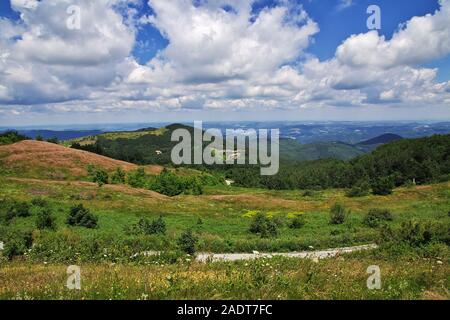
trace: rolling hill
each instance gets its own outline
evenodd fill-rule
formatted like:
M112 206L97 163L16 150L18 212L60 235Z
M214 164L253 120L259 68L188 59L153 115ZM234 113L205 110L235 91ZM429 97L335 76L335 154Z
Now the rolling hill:
M82 178L87 176L87 167L90 165L100 167L108 171L112 171L119 167L127 171L136 169L138 165L122 161L113 159L93 153L69 148L59 145L46 142L27 140L12 144L0 146L0 160L1 170L12 174L18 177L64 180L70 180ZM155 174L158 173L163 169L159 166L146 166L146 172Z
M363 145L365 146L370 145L374 145L385 144L394 141L404 139L400 136L395 134L389 133L387 133L368 140L363 141L357 144L358 145Z

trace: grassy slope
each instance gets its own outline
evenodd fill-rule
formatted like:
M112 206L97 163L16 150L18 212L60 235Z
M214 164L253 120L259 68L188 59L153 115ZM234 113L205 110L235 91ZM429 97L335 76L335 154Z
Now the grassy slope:
M255 189L244 190L237 188L208 188L204 196L181 196L169 198L147 191L134 189L124 186L105 186L100 188L91 183L59 182L32 180L13 180L3 177L0 181L3 187L0 193L0 197L11 197L28 200L35 196L43 196L49 199L56 212L60 229L65 228L64 221L70 206L76 203L81 202L99 216L99 230L74 229L82 235L108 234L118 237L125 237L124 226L137 222L141 217L155 218L162 214L168 225L168 235L173 241L185 228L192 228L200 234L201 241L200 250L220 252L261 250L270 251L285 251L303 249L311 245L318 248L367 243L374 241L377 236L377 231L366 227L362 224L363 215L371 208L383 207L391 210L395 216L394 226L412 218L420 220L441 220L448 219L447 212L450 205L450 183L404 189L397 189L393 195L385 197L373 196L352 199L344 197L344 190L331 190L315 193L314 197L302 197L300 191L271 191ZM255 210L283 218L287 221L290 216L301 213L306 215L307 225L298 231L283 226L280 236L272 240L263 239L248 232L251 216ZM335 226L328 224L329 208L336 202L342 203L353 212L343 225ZM12 223L22 226L34 227L34 217L18 219ZM203 225L196 225L199 217L203 220Z
M450 183L396 189L392 196L370 196L359 198L346 198L343 190L318 191L309 197L303 197L301 191L274 191L228 187L207 188L203 196L179 196L171 199L146 190L133 189L126 186L98 186L89 182L18 179L5 174L0 176L0 197L28 200L40 195L49 201L57 218L59 232L70 232L82 237L126 237L123 227L136 222L142 217L154 218L162 214L167 223L169 243L173 246L178 235L187 228L192 227L200 236L200 250L220 252L249 251L286 251L302 249L312 245L316 248L333 247L373 242L377 236L377 231L366 227L361 223L364 214L371 208L385 207L394 213L393 227L398 227L402 221L413 219L427 221L446 221L450 203ZM83 291L75 292L64 289L67 266L58 264L45 265L18 261L0 265L0 298L204 298L273 298L277 299L316 298L402 298L406 299L429 298L449 298L449 254L439 256L445 264L437 264L436 257L416 258L402 254L395 258L373 253L364 253L318 262L283 259L252 262L201 264L186 261L171 265L96 264L82 262ZM262 239L248 232L251 212L257 211L284 218L300 213L306 214L307 225L295 231L284 226L276 239ZM68 229L64 224L69 207L81 202L98 216L100 228L93 230L78 228ZM342 226L328 225L328 209L338 201L353 211L350 217ZM383 286L382 291L370 291L365 287L367 266L376 264L382 268ZM17 229L34 228L34 217L15 219L10 227ZM37 177L42 177L45 167L31 167L36 171ZM34 177L29 172L18 170L22 177ZM196 225L199 217L203 220L203 225Z
M138 169L136 165L122 161L116 160L84 151L72 149L63 146L50 143L30 140L26 140L14 144L8 145L0 146L0 168L3 173L11 176L44 179L73 180L78 180L87 177L87 166L92 165L102 168L111 172L117 168L120 167L127 171ZM158 166L147 166L145 170L149 173L158 173L163 169Z

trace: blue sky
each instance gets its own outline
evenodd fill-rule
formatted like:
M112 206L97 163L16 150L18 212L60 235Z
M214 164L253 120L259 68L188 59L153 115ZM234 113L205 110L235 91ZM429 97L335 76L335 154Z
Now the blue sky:
M435 11L439 8L438 0L365 0L353 1L351 6L344 8L339 8L339 1L327 0L322 1L314 0L310 1L299 1L308 13L320 25L320 32L314 37L315 41L307 51L317 56L322 60L333 58L336 48L351 35L366 32L367 28L365 22L368 16L366 10L369 5L376 4L383 9L382 22L382 28L380 32L388 38L392 37L393 33L398 30L400 24L416 16L422 16ZM168 44L168 40L163 37L158 29L149 24L139 29L137 38L138 43L132 52L141 63L145 63L155 56L158 51L164 49ZM447 57L428 65L442 69L439 75L441 80L450 80L450 58ZM271 0L260 0L253 5L255 11L278 4ZM145 2L136 7L141 14L152 14L154 10ZM9 9L9 15L14 14Z
M39 124L47 122L107 122L186 120L204 119L245 120L295 119L300 120L425 120L450 119L450 34L449 1L425 0L306 0L302 1L234 0L175 0L169 3L161 0L106 0L93 3L88 0L9 0L0 2L0 124ZM82 27L79 31L64 30L69 5L80 6ZM374 4L381 8L381 30L371 31L366 28L367 7Z

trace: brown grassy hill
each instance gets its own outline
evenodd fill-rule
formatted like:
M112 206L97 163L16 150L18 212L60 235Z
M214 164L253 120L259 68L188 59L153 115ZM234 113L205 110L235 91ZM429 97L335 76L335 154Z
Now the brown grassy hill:
M117 160L84 151L69 148L59 145L40 141L26 140L14 144L8 145L0 146L0 169L10 175L21 177L44 179L69 180L82 178L87 176L87 167L91 165L102 168L108 171L112 171L119 167L127 171L133 170L138 167L134 164ZM146 166L147 173L157 174L163 169L159 166Z

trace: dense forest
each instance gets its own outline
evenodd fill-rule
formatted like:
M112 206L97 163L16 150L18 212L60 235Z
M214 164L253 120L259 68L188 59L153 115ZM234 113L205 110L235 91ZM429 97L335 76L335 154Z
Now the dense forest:
M354 187L363 189L376 188L380 185L384 185L388 189L406 184L422 184L435 181L445 181L450 179L450 135L434 135L434 136L416 139L401 139L380 146L370 153L363 154L349 160L340 160L333 157L326 159L307 161L297 161L282 157L279 174L272 176L261 176L259 166L249 165L189 166L199 170L219 173L224 176L234 181L236 185L246 187L260 187L272 189L315 189L338 188L350 188ZM170 151L175 143L170 142L170 133L181 125L174 125L160 135L144 135L135 139L121 139L109 140L99 137L95 144L82 146L74 143L73 147L140 164L156 163L171 166ZM157 155L154 150L161 150L163 154ZM184 127L191 131L192 127Z
M274 176L261 176L259 169L255 166L217 166L213 169L222 171L227 178L234 180L237 185L248 187L264 187L272 189L309 189L348 188L368 184L373 186L380 183L385 183L393 187L411 183L420 184L437 181L446 181L450 179L450 135L435 135L435 136L417 139L407 139L395 141L379 147L370 153L365 154L348 161L329 159L301 162L285 162L281 164L279 173Z

